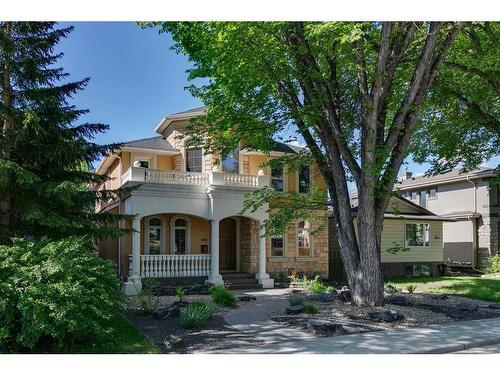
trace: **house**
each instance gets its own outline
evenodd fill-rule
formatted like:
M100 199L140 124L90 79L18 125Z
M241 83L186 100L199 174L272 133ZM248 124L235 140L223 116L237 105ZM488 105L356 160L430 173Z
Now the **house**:
M440 274L443 261L443 223L454 220L439 216L404 198L395 196L391 198L385 213L381 241L381 262L383 274L385 279L416 276L436 276ZM343 279L343 269L339 266L340 260L340 247L335 232L332 216L329 224L330 262L330 274L333 279ZM351 194L351 205L355 218L357 209L357 194Z
M476 267L484 270L487 266L489 257L499 252L500 219L499 221L500 198L499 185L493 183L492 179L495 175L495 169L482 167L466 173L461 173L458 168L446 173L434 176L422 176L414 177L410 172L404 172L395 188L400 191L402 195L414 203L441 216L454 219L454 222L444 222L443 227L444 258L447 263L454 266Z
M324 278L328 277L328 242L326 229L311 233L315 229L326 228L327 210L314 222L301 221L293 224L283 236L263 237L259 226L273 214L266 205L254 212L241 213L245 194L259 188L271 186L278 190L304 192L312 185L325 186L316 165L304 167L298 172L270 168L262 165L270 158L289 153L299 152L301 148L277 142L269 155L242 147L222 160L216 155L205 155L202 149L190 144L190 139L185 135L186 127L191 118L204 114L204 108L198 108L164 117L155 129L157 136L124 143L120 151L103 159L97 169L97 173L110 176L110 180L98 188L136 187L118 200L102 203L96 208L98 212L112 212L135 215L132 220L123 220L116 226L135 229L135 234L101 242L99 252L102 257L114 260L125 283L124 290L127 295L136 294L141 288L141 278L159 278L176 282L179 277L204 280L214 284L222 284L226 278L232 282L269 288L274 286L273 275L292 272L320 274Z

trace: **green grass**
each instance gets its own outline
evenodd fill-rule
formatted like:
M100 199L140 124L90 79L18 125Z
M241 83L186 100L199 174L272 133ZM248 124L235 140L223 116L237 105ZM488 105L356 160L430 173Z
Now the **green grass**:
M98 336L93 342L83 345L64 348L64 353L85 353L122 354L144 354L159 353L159 349L153 344L134 326L120 313L116 313L109 326L102 335ZM56 351L60 353L62 351Z
M412 284L417 286L415 293L440 293L496 302L500 302L500 279L493 279L465 276L458 276L456 277L446 276L444 277L432 277L412 278L398 279L389 281L385 284L390 284L405 291L407 286Z

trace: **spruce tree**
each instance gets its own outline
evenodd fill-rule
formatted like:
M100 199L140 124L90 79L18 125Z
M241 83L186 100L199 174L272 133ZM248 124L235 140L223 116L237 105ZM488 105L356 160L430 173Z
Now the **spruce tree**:
M2 126L0 137L0 188L1 242L8 243L13 236L35 239L44 236L55 239L73 235L87 235L95 239L123 234L124 230L110 228L107 224L115 221L124 216L112 214L97 214L94 209L97 201L117 198L121 192L117 190L104 190L99 192L91 188L105 181L106 177L95 174L92 170L92 163L101 157L119 148L119 144L99 145L92 141L96 134L106 131L109 125L98 123L76 123L88 110L77 109L71 102L72 97L87 86L89 78L72 82L62 68L56 65L63 54L54 52L57 43L71 32L73 27L60 28L54 22L0 22L0 68L2 72L0 87L0 119Z

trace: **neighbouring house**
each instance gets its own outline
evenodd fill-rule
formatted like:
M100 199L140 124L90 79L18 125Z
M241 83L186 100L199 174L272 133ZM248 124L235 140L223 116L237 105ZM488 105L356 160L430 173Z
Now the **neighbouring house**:
M255 212L241 213L246 193L265 186L271 186L278 190L305 193L312 185L325 186L316 165L307 166L296 172L262 166L270 158L289 153L300 152L301 148L277 142L271 154L240 148L222 160L216 155L205 154L202 149L190 144L189 136L184 137L186 126L192 117L204 114L204 107L164 117L155 129L158 136L124 143L120 151L103 159L97 169L97 173L107 175L112 178L97 189L137 186L119 200L102 203L96 208L98 212L109 211L136 216L131 220L123 220L115 225L124 228L134 228L135 234L101 242L99 251L101 256L114 261L124 281L124 292L130 296L141 291L141 278L159 278L178 282L178 278L190 278L221 285L226 279L237 284L269 288L274 286L273 275L288 274L292 272L318 274L324 278L328 278L328 241L326 228L328 211L320 212L315 222L300 221L295 223L281 236L263 237L259 226L272 214L272 207L263 206ZM317 233L312 233L315 228L320 229Z
M439 216L425 209L406 199L399 197L391 197L384 218L381 242L381 259L382 271L385 279L418 276L436 276L440 274L443 261L443 223L454 220ZM340 247L336 236L333 218L330 216L329 235L330 251L329 255L330 273L331 278L338 280L344 279L343 271L340 254ZM351 205L355 218L357 209L357 194L351 194Z
M492 179L495 175L495 169L482 167L466 173L461 173L458 168L446 173L434 176L421 176L415 177L409 172L403 172L395 189L400 191L402 195L411 201L441 216L454 219L454 222L444 222L443 227L444 259L447 264L454 266L476 267L480 269L487 268L489 258L499 252L500 220L499 221L500 199L499 185L493 183Z

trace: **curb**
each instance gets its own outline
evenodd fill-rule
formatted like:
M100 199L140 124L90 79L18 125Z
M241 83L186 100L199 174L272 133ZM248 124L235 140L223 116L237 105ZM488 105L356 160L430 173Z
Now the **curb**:
M473 341L461 342L440 346L442 347L430 349L418 351L412 351L407 354L444 354L456 352L474 348L494 345L500 343L500 337L496 337L494 338L490 338L481 340Z

